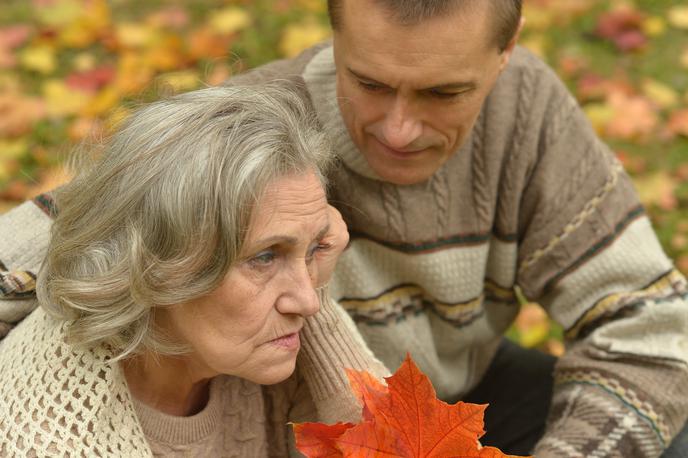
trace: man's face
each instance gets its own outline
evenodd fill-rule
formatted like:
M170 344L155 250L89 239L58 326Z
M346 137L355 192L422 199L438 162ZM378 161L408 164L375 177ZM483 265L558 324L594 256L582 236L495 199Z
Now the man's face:
M337 77L337 91L339 107L351 137L375 173L385 180L397 184L411 184L425 181L446 162L465 140L479 113L483 102L508 60L511 49L500 53L492 38L490 2L476 2L470 7L408 26L397 24L388 12L371 0L344 0L340 26L334 34L334 48Z

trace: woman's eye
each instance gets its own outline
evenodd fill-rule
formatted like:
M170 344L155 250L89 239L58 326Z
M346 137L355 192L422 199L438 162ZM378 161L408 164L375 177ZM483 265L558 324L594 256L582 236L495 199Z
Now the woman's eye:
M327 250L332 245L325 243L318 243L309 249L309 250L306 257L306 261L309 262L313 259L317 252Z
M250 263L255 266L262 267L270 265L274 261L276 256L273 251L264 251L251 258Z

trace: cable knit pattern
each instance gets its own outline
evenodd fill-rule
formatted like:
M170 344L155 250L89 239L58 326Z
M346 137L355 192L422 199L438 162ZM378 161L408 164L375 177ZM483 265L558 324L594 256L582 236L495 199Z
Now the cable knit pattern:
M476 214L480 227L491 227L491 214L492 204L490 200L489 188L486 175L488 171L485 164L484 138L485 134L484 127L485 119L485 115L481 112L475 124L472 134L472 169L474 180L474 190L473 197Z

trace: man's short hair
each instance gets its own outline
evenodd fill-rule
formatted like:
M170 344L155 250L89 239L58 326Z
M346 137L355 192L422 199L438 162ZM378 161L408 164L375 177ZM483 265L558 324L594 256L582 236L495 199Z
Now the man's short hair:
M477 0L374 0L381 6L388 10L392 18L400 24L409 25L417 24L427 19L439 16L456 9L465 8ZM489 0L492 9L495 31L494 40L500 51L505 50L517 31L520 22L522 5L522 0ZM328 9L330 21L333 30L338 30L341 24L341 12L343 0L328 0Z

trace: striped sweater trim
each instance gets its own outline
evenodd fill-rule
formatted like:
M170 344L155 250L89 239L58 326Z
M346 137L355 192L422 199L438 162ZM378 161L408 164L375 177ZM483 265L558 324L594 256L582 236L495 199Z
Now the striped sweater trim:
M660 304L663 300L669 300L686 297L686 287L684 277L676 269L672 269L659 277L643 288L636 291L616 293L606 296L598 301L586 311L580 317L571 327L565 330L565 338L574 339L588 334L608 319L614 318L622 309L633 309L646 305L650 300Z
M36 275L29 271L13 271L9 272L5 271L0 273L0 299L14 299L30 297L34 296L36 285Z
M49 217L54 219L56 217L58 210L54 198L49 192L45 194L41 194L37 196L32 200L36 206L42 210Z
M356 322L372 325L384 325L405 320L408 315L416 316L430 310L443 320L457 327L463 327L472 323L477 319L484 315L483 303L486 299L496 302L511 304L516 304L516 296L513 290L502 288L493 283L485 283L485 292L477 297L466 301L455 303L449 303L427 298L425 290L420 286L413 284L401 284L391 288L380 294L370 298L341 298L337 301L350 313Z
M625 230L629 226L634 222L645 215L645 211L641 204L628 212L624 218L616 224L613 231L598 241L585 252L570 265L547 280L544 287L544 293L547 294L551 292L563 278L572 272L583 266L586 262L594 257L612 244Z
M396 251L408 254L430 254L444 249L456 247L477 246L488 243L492 237L494 237L506 243L515 243L518 235L514 234L501 235L494 232L459 234L435 240L415 242L411 243L387 241L359 231L352 231L350 234L350 240L364 240L373 242Z
M585 385L595 387L603 390L613 396L635 413L647 423L657 435L664 448L671 441L671 437L668 426L655 410L651 403L644 401L639 397L637 392L627 385L624 385L612 375L604 373L598 370L590 371L579 370L581 371L568 371L556 373L554 379L555 386L578 385Z

